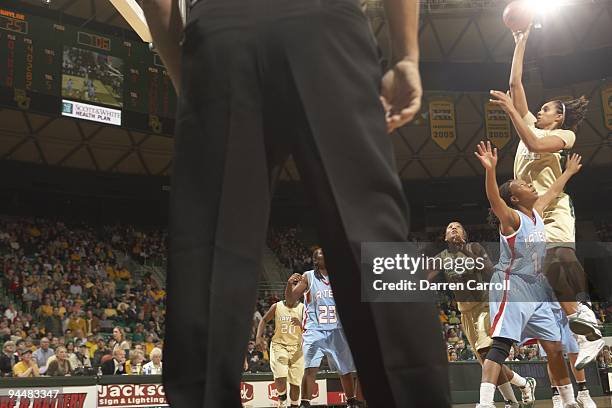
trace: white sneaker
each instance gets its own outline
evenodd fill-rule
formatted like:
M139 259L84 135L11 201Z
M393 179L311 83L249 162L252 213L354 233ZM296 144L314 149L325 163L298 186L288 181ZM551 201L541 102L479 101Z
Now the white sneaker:
M496 408L494 404L479 404L475 406L477 407L475 408Z
M575 365L575 369L579 370L583 369L586 365L595 360L598 354L603 348L605 344L603 339L593 341L589 341L583 336L577 336L577 340L579 347L579 351Z
M554 408L564 408L563 405L560 395L553 395L552 399L553 407Z
M535 391L537 383L535 379L531 377L525 377L526 381L526 385L520 389L522 396L522 404L527 405L532 404L535 400Z
M575 403L567 404L563 407L566 408L581 408L579 404L575 402Z
M588 390L583 390L585 391L578 391L578 394L576 399L578 403L583 407L581 408L597 408L596 404L592 399Z
M517 403L519 402L505 401L504 406L504 408L521 408L521 404Z
M569 324L571 331L576 334L585 336L590 341L594 341L600 339L602 336L597 320L593 311L586 305L579 302L576 314L568 316Z

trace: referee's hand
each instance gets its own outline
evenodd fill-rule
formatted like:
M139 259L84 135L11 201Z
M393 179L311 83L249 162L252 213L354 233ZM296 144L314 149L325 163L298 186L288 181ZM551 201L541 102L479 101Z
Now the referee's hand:
M422 90L421 80L419 72L418 62L410 60L401 60L383 76L382 83L381 100L386 113L386 117L387 129L389 133L411 121L419 111L421 106Z

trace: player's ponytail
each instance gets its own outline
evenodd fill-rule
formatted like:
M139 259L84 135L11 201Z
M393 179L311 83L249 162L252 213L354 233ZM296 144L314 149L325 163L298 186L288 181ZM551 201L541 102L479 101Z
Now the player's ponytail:
M585 118L587 110L587 105L589 104L589 100L583 95L576 99L564 102L559 100L555 101L556 103L557 113L563 115L563 121L559 128L569 130L576 132L578 127Z
M499 189L500 196L507 205L511 208L515 208L513 204L511 199L512 195L511 188L510 190L511 185L514 180L509 180L502 184ZM499 220L490 207L489 210L488 223L492 226L499 230L500 224Z

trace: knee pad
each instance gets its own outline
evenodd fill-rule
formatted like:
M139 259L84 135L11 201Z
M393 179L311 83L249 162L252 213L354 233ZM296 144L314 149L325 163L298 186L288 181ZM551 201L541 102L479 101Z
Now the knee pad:
M513 343L513 341L509 339L503 339L495 338L491 347L488 353L486 358L499 364L503 364L508 356L511 347Z

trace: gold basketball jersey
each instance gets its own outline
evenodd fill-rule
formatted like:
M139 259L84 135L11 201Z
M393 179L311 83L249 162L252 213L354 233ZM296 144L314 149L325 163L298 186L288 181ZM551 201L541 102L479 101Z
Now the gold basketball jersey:
M275 332L272 338L273 342L285 345L299 345L302 341L302 329L301 324L303 317L304 306L303 303L298 303L296 307L290 308L285 305L283 300L276 303L275 318ZM299 325L294 324L292 321L295 317L300 323Z

